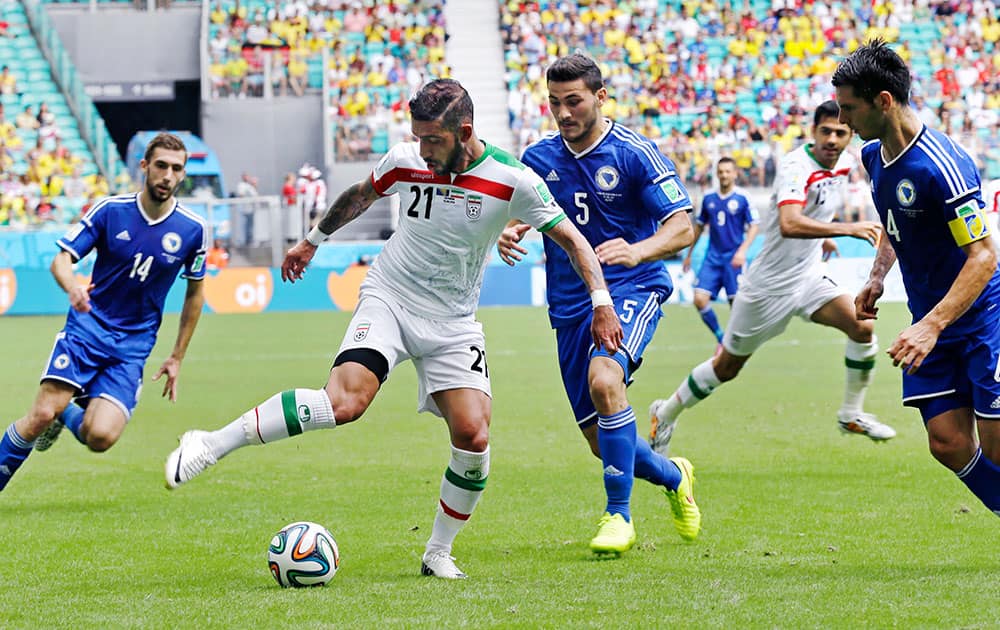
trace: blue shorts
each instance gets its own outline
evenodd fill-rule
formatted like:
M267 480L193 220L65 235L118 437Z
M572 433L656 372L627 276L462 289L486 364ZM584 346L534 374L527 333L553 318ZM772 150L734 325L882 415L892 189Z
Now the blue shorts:
M706 257L697 275L693 289L709 293L712 300L717 298L721 289L725 289L727 297L730 301L735 297L738 289L738 280L742 270L734 269L728 260L716 260Z
M595 356L610 356L605 349L595 350L590 331L592 316L588 316L576 323L556 329L558 356L563 383L577 423L582 429L597 423L597 413L590 395L588 373L591 358ZM622 366L625 384L631 384L633 372L640 367L644 350L652 339L659 321L662 316L661 303L667 297L660 292L638 291L632 293L614 295L614 301L624 333L622 348L611 358Z
M146 338L137 339L134 335L113 331L95 326L91 328L67 324L66 328L57 334L54 347L39 381L53 380L65 383L77 389L77 401L84 407L90 398L104 398L119 407L128 420L136 406L141 392L144 365L153 343Z
M925 359L915 374L909 375L903 372L902 380L904 405L920 409L925 421L946 411L961 408L972 408L977 416L1000 420L1000 326L995 321L983 334L952 341L938 343Z

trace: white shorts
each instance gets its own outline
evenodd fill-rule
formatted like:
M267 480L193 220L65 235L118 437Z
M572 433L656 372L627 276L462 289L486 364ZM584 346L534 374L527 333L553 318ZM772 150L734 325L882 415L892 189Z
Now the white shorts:
M752 287L741 288L734 300L723 340L723 347L733 356L750 356L766 342L782 333L793 316L797 315L810 322L811 316L823 306L841 295L850 294L827 276L815 275L803 282L796 293L772 295L755 292Z
M403 361L412 360L418 376L418 412L428 411L438 416L443 416L432 397L434 393L448 389L466 388L479 390L491 397L491 390L486 359L485 340L481 324L472 316L456 320L432 320L407 311L390 299L366 293L359 301L337 355L351 349L370 349L378 352L386 358L390 372Z

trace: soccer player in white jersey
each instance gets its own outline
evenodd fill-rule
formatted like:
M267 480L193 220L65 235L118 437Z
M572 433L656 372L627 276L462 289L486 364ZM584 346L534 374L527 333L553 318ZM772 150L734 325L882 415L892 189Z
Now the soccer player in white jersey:
M930 450L937 461L952 471L989 510L1000 516L1000 335L997 307L1000 300L1000 273L985 214L979 172L971 156L947 135L925 126L909 104L911 73L905 62L883 41L876 39L860 47L841 63L832 78L843 121L868 142L862 147L862 161L872 179L872 195L885 231L868 280L855 300L859 319L875 319L885 275L898 259L913 323L898 334L888 351L894 365L902 367L903 405L918 408L925 424Z
M764 219L765 244L745 275L745 281L734 302L719 354L695 367L669 399L653 401L650 408L653 429L650 440L655 451L665 452L680 413L710 395L720 384L734 379L752 354L768 340L782 333L793 316L840 329L848 336L845 353L846 389L838 417L839 429L880 441L895 437L895 430L863 411L863 400L873 371L878 348L871 321L857 320L853 298L824 274L821 262L824 252L833 252L834 243L821 240L836 236L849 236L876 244L882 229L877 222L864 221L848 223L831 222L843 202L842 188L847 185L850 171L858 166L854 157L844 151L853 137L850 128L838 121L839 109L835 101L825 101L815 110L812 141L785 155L779 163L770 212Z
M473 512L488 479L490 464L488 433L491 410L490 384L483 331L475 316L484 270L490 251L507 223L515 217L549 235L566 250L592 296L594 320L591 330L592 343L613 353L621 345L622 331L595 252L553 199L542 179L512 156L478 139L473 129L473 101L458 82L440 78L425 85L410 101L412 132L419 142L397 144L383 157L370 176L342 192L307 238L288 251L282 266L282 280L294 281L301 278L319 243L365 211L380 196L400 194L403 208L398 228L374 263L361 287L360 300L337 355L325 389L296 389L277 394L215 432L188 431L165 464L167 487L177 488L235 449L252 444L265 444L310 430L344 425L361 417L394 367L406 360L413 360L419 382L418 407L444 418L450 431L451 457L442 479L436 518L422 559L421 574L453 579L466 577L451 558L452 541Z

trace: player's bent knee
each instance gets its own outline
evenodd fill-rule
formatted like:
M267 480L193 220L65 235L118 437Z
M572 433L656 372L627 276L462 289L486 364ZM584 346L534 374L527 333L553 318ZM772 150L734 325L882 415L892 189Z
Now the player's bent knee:
M86 443L87 447L90 451L99 453L109 450L117 441L117 436L105 434L94 434L93 432L86 435Z
M936 460L948 467L957 470L966 464L977 445L969 437L957 432L947 432L928 430L928 443L930 451Z
M457 448L472 452L480 452L485 451L489 443L489 436L488 423L484 417L479 421L470 419L460 422L452 422L451 435L452 444Z

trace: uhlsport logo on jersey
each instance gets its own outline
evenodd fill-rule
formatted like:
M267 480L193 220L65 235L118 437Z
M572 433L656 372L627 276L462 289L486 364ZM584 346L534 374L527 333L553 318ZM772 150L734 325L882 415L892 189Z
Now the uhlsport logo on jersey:
M595 174L595 182L600 189L607 191L613 190L618 184L620 180L620 176L618 172L613 166L606 165L599 168Z
M16 275L12 269L0 269L0 315L6 312L13 304L15 300L17 292L17 288Z
M916 192L913 183L907 179L903 179L897 184L896 191L897 198L901 205L905 207L911 206L916 201Z
M670 178L660 184L661 190L666 196L671 203L675 203L681 200L684 195L674 178Z
M477 220L481 217L483 197L482 195L474 194L469 193L466 197L466 214L468 219L473 220Z
M353 341L360 342L366 338L371 326L371 322L360 322L356 327L353 336Z

